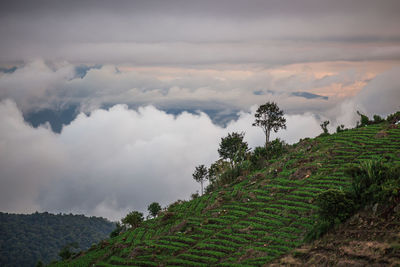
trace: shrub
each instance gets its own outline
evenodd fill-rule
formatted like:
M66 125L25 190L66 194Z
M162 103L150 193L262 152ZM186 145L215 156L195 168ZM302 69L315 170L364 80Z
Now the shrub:
M79 246L78 245L76 242L72 242L74 243L69 243L63 247L62 248L59 253L58 255L64 260L66 260L72 257L76 252Z
M353 198L358 201L361 206L369 203L378 202L389 200L400 191L400 183L399 179L400 175L400 166L389 166L384 164L382 160L367 160L362 162L358 166L353 166L346 171L352 178L351 193L353 194Z
M236 167L229 168L223 173L220 176L219 181L218 181L220 185L228 184L234 181L237 177L241 175L241 167L239 166L234 166Z
M199 196L198 190L197 192L191 194L191 199L193 200L198 198ZM207 187L206 189L206 194L207 192Z
M400 111L396 111L398 112L388 115L386 120L390 123L393 124L398 123L396 122L400 121Z
M280 157L283 154L287 152L287 144L282 140L278 138L269 143L269 144L267 148L263 147L256 147L250 156L250 160L256 170L264 167L265 161L266 161Z
M343 125L339 125L341 126L337 126L336 131L336 133L338 133L342 132L346 130L344 127L346 126Z
M112 238L118 236L121 232L125 230L125 228L120 222L116 222L116 227L110 234L110 238Z
M316 198L316 204L318 207L318 214L320 215L321 219L333 223L337 221L342 222L350 216L354 210L354 202L351 195L341 190L334 189L330 189L326 191L318 194Z
M260 169L264 167L265 162L268 158L268 153L266 148L264 147L256 147L250 156L250 160L255 169Z
M346 173L352 177L351 191L345 192L341 190L330 189L317 195L316 202L318 209L319 218L311 231L305 236L305 241L311 241L321 236L337 223L341 222L348 218L358 209L368 204L380 202L400 203L400 165L392 166L385 164L381 160L368 160L360 162L360 164L353 166L346 170Z
M373 116L374 122L375 123L380 123L384 121L384 119L382 119L379 115L375 115Z
M278 138L269 143L267 151L269 159L277 158L281 156L283 154L287 152L287 144L282 140Z
M357 122L357 127L356 125L357 129L359 127L363 127L369 125L371 123L369 119L366 115L363 114L358 111L357 112L357 113L360 117L360 122Z
M126 217L121 220L124 225L129 224L132 228L136 228L136 227L140 226L140 225L143 221L144 220L143 215L141 212L136 211L132 211L126 215Z
M332 223L327 221L318 221L313 227L306 235L304 239L305 242L309 242L317 239L324 235L332 226Z

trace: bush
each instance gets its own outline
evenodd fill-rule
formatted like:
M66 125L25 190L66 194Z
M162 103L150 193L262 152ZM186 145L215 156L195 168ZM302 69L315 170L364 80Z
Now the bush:
M241 168L240 166L236 166L232 168L228 168L225 172L221 174L219 179L218 184L221 185L232 183L237 177L241 175Z
M199 196L198 190L197 192L191 194L191 200L197 199ZM207 193L207 189L206 187L206 191Z
M126 217L121 220L123 224L127 225L128 224L133 228L139 227L143 221L144 220L143 215L141 212L135 211L133 211L126 215Z
M338 133L342 132L346 130L344 127L346 126L343 125L339 125L341 126L337 126L336 131L336 133Z
M116 228L110 233L110 238L112 238L118 236L121 232L125 230L125 228L121 223L117 222L116 224Z
M331 222L325 221L318 221L313 227L306 235L304 239L305 242L309 242L317 239L324 235L329 229L333 226Z
M267 149L268 157L269 157L268 160L280 157L282 155L287 152L287 144L282 140L278 138L270 142L270 143Z
M76 242L72 242L74 243L69 243L63 247L62 248L59 253L58 255L64 260L66 260L72 257L76 252L79 246L78 245Z
M373 121L375 124L380 123L384 121L384 119L383 119L378 115L374 115L373 117L374 121Z
M370 124L371 124L371 122L367 116L363 114L358 111L357 112L357 113L360 117L360 122L357 122L357 126L356 126L357 128L366 126Z
M338 222L342 222L352 215L355 208L354 202L351 195L341 190L334 189L330 189L326 191L318 194L316 198L316 204L319 208L318 213L320 215L321 219L333 223Z
M280 157L282 155L287 152L287 144L283 141L278 138L269 143L269 144L267 148L263 147L256 147L253 152L250 156L250 160L256 170L264 167L265 161L266 161Z
M400 166L389 166L384 164L382 160L367 160L362 162L357 166L353 166L346 171L352 178L351 192L353 196L359 203L361 205L389 200L399 192L400 188Z
M353 166L346 170L346 173L352 177L352 182L350 190L346 192L341 190L330 189L317 195L316 200L319 218L311 231L305 236L305 241L310 241L320 237L333 226L338 223L342 222L351 216L356 210L368 204L380 202L400 203L400 165L392 166L385 164L381 160L368 160L360 162L360 164Z
M398 112L388 115L386 120L390 123L393 124L398 123L396 122L400 121L400 111L396 111Z

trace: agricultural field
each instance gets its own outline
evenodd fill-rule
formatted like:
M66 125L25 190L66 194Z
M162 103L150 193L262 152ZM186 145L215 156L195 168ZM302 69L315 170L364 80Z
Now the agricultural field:
M352 179L345 174L345 170L352 164L361 160L381 158L392 164L400 164L400 128L382 123L309 139L302 140L289 148L289 152L276 160L271 160L265 168L237 178L234 182L190 201L178 201L172 204L159 217L145 221L141 226L133 230L129 230L112 239L105 240L71 260L55 263L51 266L210 266L259 266L273 262L304 244L304 237L312 228L316 220L316 206L314 202L315 195L328 189L344 189L350 186Z

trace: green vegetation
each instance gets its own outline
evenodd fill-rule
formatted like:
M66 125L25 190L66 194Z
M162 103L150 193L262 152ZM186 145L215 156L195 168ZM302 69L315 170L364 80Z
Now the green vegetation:
M329 133L327 127L328 126L330 122L328 121L324 121L321 125L320 123L320 127L321 127L323 131L322 135L329 135Z
M195 197L191 201L179 200L171 204L155 218L144 221L140 226L122 232L118 235L95 246L76 258L57 263L53 266L153 266L260 266L270 262L304 244L305 240L320 236L337 223L343 222L364 205L372 205L382 201L399 203L400 128L385 121L318 137L313 139L307 138L294 145L287 145L278 140L270 143L266 148L258 148L251 152L247 152L244 159L233 164L222 157L208 168L209 184L204 195Z
M46 213L36 213L28 215L20 215L16 214L0 213L0 266L34 266L40 261L44 263L59 259L59 253L62 252L62 257L69 258L68 252L72 253L77 251L71 246L73 245L81 250L85 250L91 247L92 244L108 237L108 236L115 226L115 224L99 217L86 217L82 215L62 214L56 215L45 212Z
M193 178L195 181L200 183L201 185L201 195L203 195L203 184L205 180L206 180L208 175L208 171L206 167L204 165L200 165L195 168L195 172L192 174Z
M248 151L248 144L245 142L243 140L245 134L244 133L240 133L232 132L234 133L229 133L227 137L221 138L221 141L219 147L218 152L221 158L221 159L226 160L231 164L231 167L235 167L239 163L240 163L245 160L246 156L246 154Z
M121 220L123 224L128 225L129 225L133 228L136 228L140 226L144 219L142 213L137 211L133 211L129 213Z
M159 203L155 202L151 203L148 207L149 214L154 218L156 217L161 210L161 207Z
M277 132L281 128L286 130L286 120L283 115L284 115L283 111L279 109L279 108L275 102L267 102L258 108L255 114L255 121L253 124L253 126L261 127L266 137L265 147L267 147L269 143L269 139L271 131Z

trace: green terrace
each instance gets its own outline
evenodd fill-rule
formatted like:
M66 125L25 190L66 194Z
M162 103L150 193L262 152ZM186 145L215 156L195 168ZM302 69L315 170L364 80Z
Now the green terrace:
M267 263L303 244L304 236L312 229L316 216L316 206L313 202L315 195L328 189L349 188L351 181L344 172L352 163L356 163L360 160L381 157L391 160L396 164L400 164L400 130L396 128L387 129L386 123L348 130L330 135L304 140L290 147L289 152L277 160L273 160L264 169L249 174L243 179L238 179L232 183L190 201L178 201L169 206L158 218L146 220L139 228L129 230L112 239L105 240L71 260L55 263L51 266L259 266ZM383 131L385 135L377 138L378 133Z

